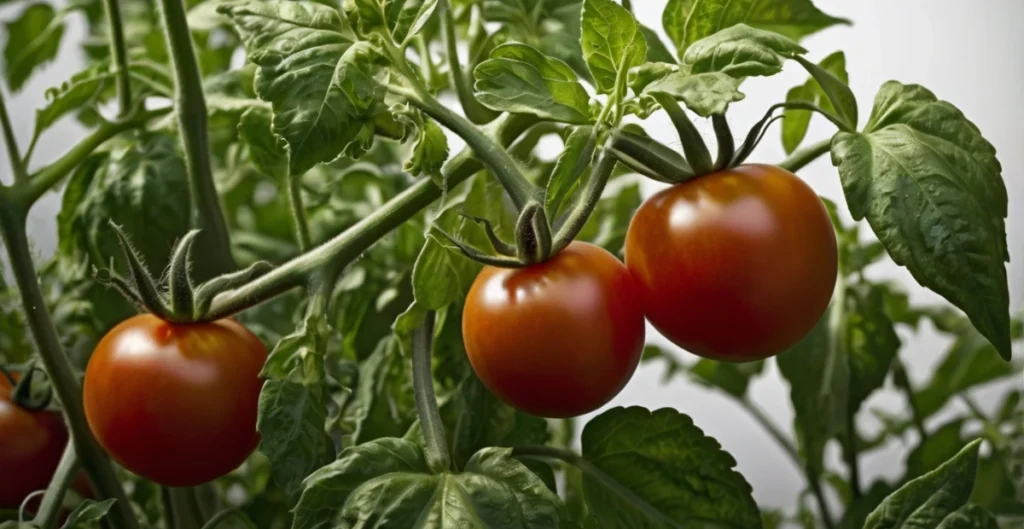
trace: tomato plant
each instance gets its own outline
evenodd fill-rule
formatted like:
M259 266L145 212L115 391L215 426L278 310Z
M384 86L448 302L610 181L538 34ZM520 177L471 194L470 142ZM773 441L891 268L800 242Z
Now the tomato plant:
M6 257L0 277L0 364L12 371L41 366L54 395L49 411L30 414L0 401L0 428L0 489L17 497L41 490L39 509L0 505L2 529L115 527L119 529L340 528L632 529L697 527L866 529L1011 527L1023 520L1021 366L1012 359L1022 322L1011 313L1006 220L1011 203L994 146L961 110L920 85L886 82L870 104L855 96L843 51L822 56L799 41L847 21L802 0L634 0L90 0L53 4L45 0L7 2L0 127L10 168L0 180L0 225ZM750 438L738 444L700 401L685 398L621 408L660 366L666 390L702 388L731 399L795 466L801 490L782 508L764 503L765 486L740 471L766 452ZM23 91L59 53L82 67L48 92L29 136L18 137ZM829 155L843 199L822 200L804 181L807 165ZM70 435L27 445L8 429L58 422L59 411ZM939 301L923 302L905 283L881 280L874 272L879 263L901 266ZM56 192L57 245L51 256L35 221ZM755 90L775 102L749 127L734 106ZM800 85L777 95L755 83L784 69L807 73ZM765 382L787 392L790 408L769 411L755 385ZM5 465L26 446L46 452L45 460L11 472ZM66 494L80 467L92 479L93 495ZM891 457L895 449L904 460L882 476L863 464ZM757 148L780 127L785 159ZM55 139L59 126L74 120L82 133L72 145ZM917 341L933 332L946 349L922 352ZM906 365L911 356L936 355L929 370ZM653 6L662 10L660 28L644 25Z
M85 415L98 442L125 468L160 484L177 487L198 485L224 475L241 464L257 445L256 421L257 405L262 384L258 376L267 355L266 347L250 332L237 322L225 320L201 324L177 325L146 314L130 318L115 327L101 339L90 359L83 388L83 400Z
M645 315L665 336L688 351L712 359L727 361L760 360L780 353L800 340L814 327L830 302L838 271L835 233L825 207L811 188L793 174L781 168L764 165L748 165L699 177L659 192L641 206L632 219L625 243L626 263L639 284Z
M31 492L46 488L57 466L69 437L60 415L51 411L26 409L15 403L12 397L12 383L5 377L0 375L0 430L3 434L0 438L0 470L6 478L0 486L0 508L17 509Z

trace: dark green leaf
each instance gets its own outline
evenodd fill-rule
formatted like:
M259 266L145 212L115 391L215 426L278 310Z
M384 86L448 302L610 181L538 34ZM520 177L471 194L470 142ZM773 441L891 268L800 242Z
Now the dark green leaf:
M790 395L794 410L797 433L805 457L813 469L822 470L822 459L825 444L832 438L844 431L846 417L849 409L850 375L848 358L843 348L837 346L831 329L843 320L842 308L833 304L809 334L798 343L776 357L781 375L790 383Z
M846 295L846 318L843 324L843 340L848 359L850 372L849 405L850 413L855 413L869 396L883 385L894 359L902 345L894 329L893 323L886 312L885 304L884 289L874 285L865 283L849 288Z
M930 432L927 438L921 440L919 444L911 451L907 457L905 481L919 477L936 468L957 454L963 445L963 439L961 433L964 423L964 419L955 419Z
M865 133L838 133L832 144L833 162L839 170L851 214L858 220L866 217L878 238L896 263L907 267L919 283L935 291L966 312L974 325L992 342L1005 360L1011 356L1008 283L1004 263L1008 258L1005 227L1007 196L994 148L981 135L976 126L951 105L938 99L923 87L890 82L881 88Z
M723 115L726 111L730 103L742 100L746 96L738 90L738 83L736 79L722 72L716 72L691 75L681 71L668 75L646 86L643 93L660 93L669 95L684 102L688 108L700 116Z
M858 119L857 104L855 96L845 81L833 74L825 68L819 66L798 55L792 57L806 69L817 82L820 88L830 102L838 117L852 129L856 129Z
M968 504L962 507L947 517L938 525L936 529L1000 529L1000 526L995 516L985 508L978 505Z
M812 111L786 108L784 112L784 119L782 125L782 135L783 145L787 153L792 153L797 148L804 138L813 115ZM835 110L831 101L815 78L811 77L803 85L795 87L788 92L786 102L803 101L815 104L826 111L831 112ZM849 78L846 68L846 61L844 52L839 51L831 54L818 63L817 67L829 73L844 85L848 84Z
M662 20L666 32L675 45L681 58L690 45L699 40L736 24L743 23L753 27L778 33L791 39L796 40L836 24L849 24L847 20L830 16L817 9L810 0L669 0L663 13Z
M287 141L290 148L290 171L292 175L301 175L316 164L333 160L343 153L361 155L372 143L372 113L376 103L383 99L386 70L381 67L371 45L365 42L354 42L344 20L336 10L325 5L306 1L291 2L254 2L221 6L220 10L231 18L241 36L250 60L259 66L259 74L256 78L256 92L260 98L271 103L274 110L273 129Z
M203 527L203 529L257 529L255 525L244 512L233 509L229 509L219 513L209 520Z
M70 529L92 527L97 527L99 522L105 517L116 500L114 499L109 499L98 502L86 499L81 503L69 514L67 519L61 529Z
M640 30L647 45L647 49L646 62L655 62L672 63L676 60L672 53L658 35L656 31L640 23Z
M440 179L442 167L449 157L449 148L447 136L438 124L432 120L426 119L419 128L416 142L413 148L411 158L404 164L404 170L415 176L422 175L428 175L433 178Z
M716 524L720 527L752 529L761 527L761 515L753 499L751 487L735 469L736 462L715 440L705 435L689 417L671 409L661 409L653 412L637 407L611 409L594 418L585 426L582 436L583 457L606 474L663 514L661 520L652 520L634 505L593 478L585 475L584 488L588 506L604 525L611 527L649 528L667 526L669 521L681 527Z
M565 63L557 59L546 56L534 48L522 43L508 43L497 47L491 53L490 58L476 67L474 74L476 80L475 89L481 103L493 110L533 114L545 119L577 124L589 123L589 95L577 79L576 73Z
M412 399L412 387L408 359L402 355L400 342L397 338L391 336L381 341L370 356L359 365L358 383L351 398L351 402L347 403L344 420L348 424L349 431L344 444L354 445L385 437L397 437L407 431L415 414Z
M28 5L17 19L5 24L8 38L4 51L5 76L12 91L19 91L35 70L54 59L58 53L64 30L64 11L56 11L50 4L39 2Z
M701 359L689 368L691 375L700 383L709 387L717 388L739 399L744 399L752 379L763 373L764 361L740 363L722 362L705 359Z
M250 160L257 169L265 175L283 181L288 177L288 155L287 146L283 139L274 132L272 125L273 116L271 110L263 106L252 106L242 113L238 126L238 136L243 145L247 146Z
M594 78L597 89L602 93L609 93L614 90L616 78L621 68L629 69L646 61L647 45L639 25L631 13L611 0L586 0L583 5L581 46L583 50L583 56Z
M566 138L563 149L548 180L545 192L545 210L550 218L556 218L563 206L565 201L578 185L580 179L585 176L586 170L582 171L578 174L574 174L577 166L582 164L583 169L589 168L592 159L580 160L593 132L593 128L589 126L573 128Z
M360 527L370 529L456 529L467 527L486 529L550 529L558 527L563 508L560 500L527 468L509 456L509 448L487 448L474 455L460 474L431 474L426 466L421 449L411 442L399 439L385 438L344 450L337 461L311 475L295 511L294 529L309 529L331 527Z
M837 529L862 529L866 519L888 495L893 492L893 487L884 481L876 481L865 493L848 505L837 526Z
M692 73L722 72L736 78L752 76L771 76L781 71L785 60L793 55L805 53L805 49L792 40L778 34L754 28L744 24L737 24L693 43L687 50L683 58L684 62L691 66Z
M937 527L967 502L974 484L981 441L974 441L961 450L957 455L934 470L908 483L884 500L879 506L867 519L864 529L906 529L932 527Z

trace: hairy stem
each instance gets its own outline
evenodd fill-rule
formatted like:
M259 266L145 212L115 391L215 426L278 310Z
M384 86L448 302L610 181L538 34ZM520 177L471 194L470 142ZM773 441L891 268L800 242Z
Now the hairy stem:
M116 91L119 108L119 117L126 117L131 110L131 103L130 76L123 27L123 21L118 0L104 0L106 14L109 30L109 46L111 55L113 59L112 64L113 68L116 73Z
M604 152L581 192L579 199L568 214L564 223L559 227L554 238L553 253L557 253L570 244L582 229L598 204L612 172L616 164L616 158L610 153Z
M608 475L578 454L569 450L550 446L538 445L515 446L512 451L512 457L548 460L560 460L581 470L585 475L598 482L615 495L631 504L646 515L651 520L660 522L670 527L679 528L680 524L670 518L631 490Z
M428 311L423 323L414 332L412 338L412 361L413 379L417 413L425 441L424 451L428 467L433 473L442 473L450 470L451 460L448 450L444 427L441 419L435 394L432 372L432 346L435 315L433 311Z
M442 195L442 190L430 179L421 179L351 227L326 242L243 285L221 293L214 298L207 319L215 319L225 317L255 305L275 295L301 285L309 274L328 263L343 267L356 258L382 237L425 208ZM500 145L509 145L537 120L533 117L521 115L507 115L491 124L490 136ZM467 148L448 162L443 170L449 188L456 186L482 169L472 150Z
M57 526L60 510L67 490L73 482L80 465L73 441L69 441L66 446L57 468L44 495L34 522L41 529L52 529Z
M5 100L2 91L0 91L0 126L2 126L2 130L15 182L24 180L26 176L26 169L23 161L20 152L8 112Z
M831 150L831 138L816 143L812 145L794 152L787 158L778 164L779 167L795 173L810 163Z
M392 62L412 89L391 85L388 89L406 98L412 104L463 139L466 143L495 175L509 194L517 208L521 210L527 203L538 200L539 190L523 176L515 162L502 145L499 144L476 128L473 123L444 106L431 94L413 72L401 51L385 41Z
M111 521L117 528L136 529L138 525L127 499L108 457L93 437L85 419L81 395L81 388L60 342L45 301L32 260L25 225L27 208L6 199L6 195L0 195L0 227L8 254L12 272L20 291L25 317L52 385L63 406L69 428L82 462L99 494L103 497L116 499L110 514Z
M464 72L458 55L457 40L455 33L455 25L450 5L448 0L438 0L437 11L441 25L449 71L449 75L464 113L469 120L477 124L484 124L494 120L500 114L482 105L474 95L471 80L471 76Z
M210 157L207 118L207 110L201 77L182 0L160 0L160 9L175 77L175 109L178 120L179 133L183 144L192 202L192 227L200 230L200 246L206 249L204 259L198 260L200 280L214 275L234 270L236 265L230 251L230 238L214 183Z
M297 244L300 252L308 251L312 244L305 208L301 194L300 176L289 176L286 181L289 203Z

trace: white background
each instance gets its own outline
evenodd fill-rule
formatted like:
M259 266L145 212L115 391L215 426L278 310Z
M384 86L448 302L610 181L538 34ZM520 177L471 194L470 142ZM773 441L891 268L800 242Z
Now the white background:
M922 84L960 108L998 149L1011 202L1007 227L1011 257L1009 276L1013 310L1020 311L1024 300L1024 208L1024 144L1021 134L1024 117L1024 34L1019 27L1024 18L1024 3L1020 0L844 0L817 0L816 4L826 12L853 20L855 25L832 28L803 41L815 61L838 49L846 52L851 85L858 98L862 124L867 118L876 89L887 79ZM753 485L757 501L763 505L792 508L804 484L802 475L761 429L733 401L688 382L678 382L668 387L660 385L661 365L643 367L620 396L610 404L676 408L692 416L694 421L736 457L740 470ZM80 24L70 24L59 59L37 75L17 94L7 94L7 102L19 138L30 137L35 109L43 104L45 88L58 85L82 66L77 44L84 32ZM782 100L789 87L803 82L807 75L792 63L781 76L744 82L745 101L734 105L729 117L736 130L745 130L771 104ZM902 333L906 346L903 353L914 380L925 380L947 344L926 326L918 334ZM773 368L752 387L753 396L775 421L789 430L792 419L787 387ZM59 199L52 194L33 209L29 234L40 255L50 254L55 244L55 220ZM902 452L916 441L911 433L907 438L863 459L864 484L879 476L895 477L902 474ZM47 134L37 150L37 164L52 160L80 138L84 130L71 120L66 120ZM843 204L837 173L826 156L799 172L819 193ZM939 297L916 286L908 273L888 263L869 270L872 277L894 278L906 284L916 302L940 302ZM664 0L633 0L637 15L646 25L659 29ZM770 162L783 159L776 125L752 160ZM656 115L647 124L653 135L668 143L678 143L666 117ZM897 410L904 406L903 399L889 389L878 394L866 404ZM826 138L834 130L825 120L814 118L807 142ZM979 400L992 406L1006 384L979 391ZM11 21L21 9L9 4L0 10L0 18ZM861 413L860 422L866 429L876 426L869 413ZM833 446L828 455L840 469L838 451ZM7 168L6 152L0 155L0 167ZM4 182L9 182L9 171L0 169ZM711 135L710 125L701 124L702 130Z

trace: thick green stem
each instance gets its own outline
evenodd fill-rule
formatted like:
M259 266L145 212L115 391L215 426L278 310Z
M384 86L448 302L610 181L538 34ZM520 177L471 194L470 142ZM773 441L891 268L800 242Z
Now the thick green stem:
M780 167L794 173L798 171L821 156L830 151L832 139L828 139L816 143L808 147L796 151L778 165Z
M509 194L517 208L521 210L527 203L538 200L540 193L538 189L523 176L515 162L504 147L476 128L473 123L442 105L423 85L412 70L401 51L385 41L392 63L401 73L412 89L393 85L388 88L407 99L415 106L463 139L466 143L495 175Z
M13 173L14 181L17 182L25 179L26 175L26 169L23 161L20 152L8 112L2 91L0 91L0 124Z
M199 244L205 250L203 258L197 261L201 279L236 269L236 265L230 251L230 238L214 183L210 157L206 106L201 77L182 0L160 0L160 8L175 78L175 110L177 115L179 132L183 144L192 202L192 227L201 230Z
M656 99L671 119L677 131L687 161L697 175L711 173L713 164L710 153L701 135L689 118L673 97L665 94L655 94Z
M437 404L432 373L432 347L435 313L429 310L423 322L414 332L412 338L412 370L417 413L425 441L424 452L428 468L436 474L450 471L451 459L448 450L444 427Z
M44 495L34 522L41 529L52 529L56 527L62 504L67 490L73 482L80 467L74 443L69 441L66 446L57 468Z
M525 445L513 447L512 454L515 458L523 458L549 460L553 459L562 461L579 469L587 476L599 483L609 491L623 500L631 504L646 515L650 520L660 522L670 527L681 528L681 524L670 518L631 490L608 475L578 454L569 450L555 447L540 445Z
M714 170L721 170L727 168L730 164L735 153L735 140L733 136L727 120L724 115L712 115L712 121L718 143L718 154L714 166Z
M445 45L450 78L460 103L467 118L475 124L484 124L492 121L500 114L482 105L474 95L470 75L463 71L458 55L457 40L455 33L455 25L450 5L448 0L439 0L436 10L441 24L441 30Z
M60 342L45 301L32 260L25 225L27 207L6 199L6 194L0 194L0 227L7 250L12 272L20 291L25 317L52 385L63 406L70 431L83 464L99 494L103 497L116 499L110 514L111 522L120 529L136 529L138 526L130 505L106 454L93 437L84 416L81 394L81 388Z
M289 176L286 181L289 203L297 244L300 252L305 252L312 246L311 238L304 204L302 198L300 181L302 176Z
M121 132L142 126L151 119L166 115L171 109L159 109L161 110L142 111L132 118L115 122L105 122L54 162L33 174L23 186L18 186L12 190L12 201L27 209L39 199L42 195L55 186L101 145Z
M598 204L617 161L615 157L608 152L604 152L583 189L577 202L567 216L565 221L558 229L554 238L553 254L557 253L570 244L582 229Z
M696 175L684 158L670 148L653 139L625 132L619 132L613 138L613 147L657 173L662 179L672 182L682 182L692 178Z
M332 239L241 286L221 293L215 297L207 318L214 319L225 317L255 305L275 295L303 284L309 274L327 263L333 263L342 267L359 256L378 240L442 196L442 190L430 179L421 179L387 202L374 212ZM501 145L509 145L528 128L537 122L535 118L523 115L507 115L491 124L490 136ZM464 181L482 169L472 150L468 148L448 161L443 171L449 189Z
M113 68L116 73L116 90L119 107L119 117L126 117L131 110L130 72L128 68L128 62L119 0L104 0L106 14L109 30L109 44Z

